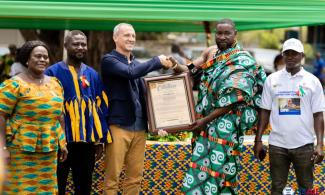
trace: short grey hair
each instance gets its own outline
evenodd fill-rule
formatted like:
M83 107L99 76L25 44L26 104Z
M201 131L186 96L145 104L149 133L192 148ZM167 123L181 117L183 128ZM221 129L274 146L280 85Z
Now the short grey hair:
M113 30L113 36L116 36L120 28L120 27L126 25L124 26L129 26L133 28L134 27L130 24L126 23L120 23L116 25Z
M227 24L232 26L234 30L236 30L236 26L233 20L225 18L224 18L222 19L221 19L216 22L216 26L218 26L220 24Z
M73 36L80 35L84 36L86 39L87 41L87 37L82 31L78 30L72 30L68 32L64 39L64 44L66 44L70 41Z

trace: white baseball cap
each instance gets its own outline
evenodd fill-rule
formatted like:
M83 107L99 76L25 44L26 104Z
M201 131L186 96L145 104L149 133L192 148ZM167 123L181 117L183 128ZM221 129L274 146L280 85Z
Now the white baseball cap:
M289 38L291 39L286 40L283 45L282 53L288 50L293 50L300 53L304 53L304 49L303 45L300 40L293 38Z

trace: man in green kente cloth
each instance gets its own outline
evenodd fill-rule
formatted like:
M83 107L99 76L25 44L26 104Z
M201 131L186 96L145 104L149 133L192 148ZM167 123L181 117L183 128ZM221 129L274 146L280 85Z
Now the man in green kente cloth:
M257 111L259 107L261 99L262 87L266 76L262 67L256 63L253 57L238 44L236 40L236 36L237 32L233 21L229 19L222 19L216 23L216 45L208 48L202 53L201 57L186 66L177 64L175 60L171 59L174 63L174 67L175 72L184 72L194 68L203 70L199 87L198 102L195 109L197 118L192 130L198 133L193 141L194 146L189 169L184 178L182 190L183 194L191 194L195 195L204 194L238 194L237 185L238 187L239 156L243 146L245 131L253 127L257 121Z

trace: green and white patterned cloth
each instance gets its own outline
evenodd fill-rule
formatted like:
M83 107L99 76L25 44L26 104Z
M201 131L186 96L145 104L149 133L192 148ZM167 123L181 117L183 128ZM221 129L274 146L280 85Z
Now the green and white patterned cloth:
M231 105L233 106L231 111L217 118L208 124L195 139L194 146L189 169L184 178L182 190L183 194L193 194L197 195L202 194L237 194L239 159L239 155L242 149L245 131L256 125L257 119L257 108L260 104L263 84L266 78L266 74L261 66L257 65L253 57L247 52L242 49L240 45L236 43L232 48L217 53L214 59L208 62L202 66L203 72L199 88L198 103L196 109L197 118L205 117L218 108L225 107Z

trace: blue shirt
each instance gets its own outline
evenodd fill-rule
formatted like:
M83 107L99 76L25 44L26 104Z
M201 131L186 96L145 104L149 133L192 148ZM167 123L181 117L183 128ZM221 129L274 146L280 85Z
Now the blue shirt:
M136 119L134 123L130 125L124 126L125 125L121 125L119 126L123 128L132 131L143 130L147 129L147 122L145 119L144 115L140 101L139 87L137 83L138 82L133 82L131 81L132 90L131 92L133 95L133 99L135 103L135 113Z
M45 72L47 75L56 77L62 84L64 91L64 109L65 131L67 142L98 142L98 141L111 143L112 141L109 129L106 120L108 109L108 99L103 89L102 83L97 72L93 69L85 64L81 64L79 73L77 73L73 66L66 65L65 62L61 61L49 67Z
M321 58L319 59L317 59L315 60L313 65L314 65L315 70L314 75L320 79L322 79L324 77L324 73L322 73L322 71L325 67L325 63L323 59Z
M143 63L139 63L132 55L130 64L127 57L114 50L112 52L104 56L101 63L102 77L103 81L109 100L109 104L108 123L120 126L123 128L134 131L135 130L142 130L147 129L147 121L145 95L146 90L142 78L143 76L152 71L162 68L159 58L155 57Z

